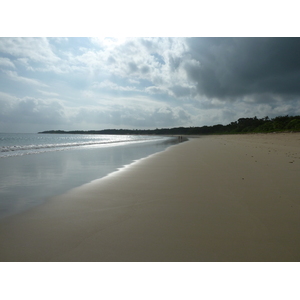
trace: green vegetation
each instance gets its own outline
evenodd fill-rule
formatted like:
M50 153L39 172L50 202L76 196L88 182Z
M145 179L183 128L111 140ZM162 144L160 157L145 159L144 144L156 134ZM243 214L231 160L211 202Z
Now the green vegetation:
M259 133L292 131L293 132L300 131L300 116L280 116L270 119L267 116L259 120L256 116L253 118L241 118L236 121L226 125L217 124L212 126L192 127L163 128L162 129L148 130L112 129L99 130L81 131L82 130L71 131L55 130L40 132L38 133L67 134L111 134L126 135L130 134L149 135L196 135L219 134L251 133Z

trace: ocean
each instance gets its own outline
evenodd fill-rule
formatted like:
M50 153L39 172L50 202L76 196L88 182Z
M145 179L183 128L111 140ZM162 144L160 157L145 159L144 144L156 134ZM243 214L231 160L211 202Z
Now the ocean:
M61 194L71 189L105 176L135 161L164 150L168 147L179 142L175 137L133 135L102 135L68 134L16 134L0 133L0 218L19 213L42 203L53 196Z

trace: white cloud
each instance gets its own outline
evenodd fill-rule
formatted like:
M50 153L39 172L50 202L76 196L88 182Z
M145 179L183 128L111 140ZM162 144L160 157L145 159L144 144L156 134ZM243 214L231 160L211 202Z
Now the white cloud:
M144 92L153 94L162 91L175 97L182 97L183 93L188 94L188 89L193 88L193 84L188 81L181 63L175 63L184 61L186 48L184 39L138 38L103 38L105 39L94 38L90 39L97 48L79 47L79 51L58 50L58 44L54 39L25 39L18 38L0 40L0 50L16 56L18 62L25 66L27 70L38 72L51 72L57 74L70 73L72 77L76 74L95 82L99 82L99 76L102 82L111 76L124 79L132 85L121 84L118 89L118 84L107 86L113 90L126 91L133 91L140 92L141 88L133 87L137 84L145 84L143 80L153 84L153 88L149 88ZM56 42L55 46L50 44L51 40ZM104 87L104 83L100 83L99 87ZM189 96L194 96L191 92ZM53 52L56 48L56 54ZM60 54L60 58L56 55Z
M99 82L101 83L95 82L92 84L92 88L101 89L106 89L120 91L126 92L133 91L139 91L136 87L132 86L122 86L112 82L108 80L104 80L106 81Z
M37 62L50 63L50 64L61 60L54 54L48 41L46 38L0 38L0 52L22 58L28 58L33 61Z
M91 40L91 42L98 46L99 46L106 49L111 50L120 45L125 43L127 39L128 40L131 38L121 37L93 37L89 39Z
M151 87L147 87L145 90L147 93L152 94L168 94L168 90L165 88L154 86L149 86Z
M0 106L1 104L0 118L2 122L0 122L0 132L4 130L11 132L11 130L19 132L28 132L28 128L36 132L40 130L46 130L49 126L66 124L67 119L64 111L65 109L59 101L47 100L29 97L19 98L0 92Z
M57 93L53 92L49 92L41 90L39 90L37 91L46 96L54 97L58 97L60 95Z
M0 102L1 112L2 118L4 118L6 114L10 112L13 106L17 103L18 103L18 99L15 97L11 95L6 93L0 92Z
M11 68L15 69L15 66L13 62L8 58L0 57L0 66L4 67Z
M17 61L19 63L23 66L28 70L30 71L34 71L35 70L29 63L29 58L18 58Z
M26 84L39 86L45 87L49 86L37 80L20 76L14 71L10 71L6 70L8 71L2 71L12 80L17 81Z
M165 90L169 89L173 96L177 96L172 90L177 85L184 87L193 87L196 85L190 82L182 65L184 63L175 63L175 61L183 62L186 58L184 52L187 48L183 39L138 38L138 39L129 38L115 41L112 39L92 39L100 48L98 51L90 50L79 56L70 56L70 61L73 65L82 66L82 68L88 69L95 74L97 71L103 74L110 74L121 78L125 78L129 81L134 82L139 82L142 80L146 80L154 84L155 90ZM154 92L154 89L149 88L146 92Z

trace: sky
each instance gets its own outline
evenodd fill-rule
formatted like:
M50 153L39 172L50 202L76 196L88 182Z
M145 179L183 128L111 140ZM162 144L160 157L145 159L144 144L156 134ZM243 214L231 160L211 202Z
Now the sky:
M146 129L199 126L229 123L243 117L258 117L300 114L300 38L228 37L171 38L167 37L144 38L124 37L109 38L97 37L46 38L18 37L14 38L0 37L0 132L36 132L46 130L96 130L113 128Z

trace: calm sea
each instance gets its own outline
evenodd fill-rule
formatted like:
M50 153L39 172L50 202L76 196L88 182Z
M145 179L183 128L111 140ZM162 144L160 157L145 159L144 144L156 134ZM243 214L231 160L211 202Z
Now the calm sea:
M0 134L0 218L21 212L34 206L42 203L48 198L65 192L70 189L84 184L96 179L101 178L137 160L166 149L169 146L178 142L177 138L156 136L122 135L42 134Z

